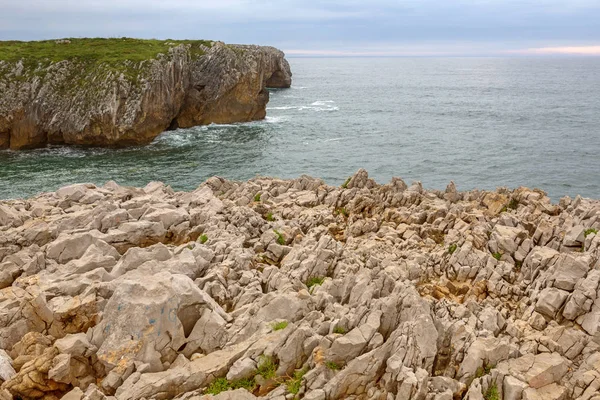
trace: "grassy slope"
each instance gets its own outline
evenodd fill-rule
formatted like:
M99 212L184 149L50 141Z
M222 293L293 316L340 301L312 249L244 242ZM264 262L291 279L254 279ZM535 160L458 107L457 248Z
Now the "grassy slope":
M57 89L61 92L68 92L88 87L110 75L121 74L130 82L137 84L140 78L145 75L145 69L148 64L142 61L154 59L160 54L167 54L169 48L183 44L190 45L190 52L193 58L203 55L206 47L211 47L211 41L195 40L149 40L125 38L72 38L67 40L71 43L61 43L56 40L23 42L17 41L0 41L0 62L5 61L4 66L0 65L0 81L27 81L32 76L43 77L47 74L46 67L58 61L68 60L77 64L77 69L71 69L63 82L59 83ZM21 60L25 69L17 76L6 74L13 70L11 66Z
M146 40L125 38L117 39L110 39L94 38L92 39L68 39L72 43L58 43L54 40L25 42L13 41L0 41L0 60L11 62L22 60L32 63L44 63L69 60L93 61L97 63L103 63L114 64L129 61L137 62L154 58L160 53L166 53L171 46L182 44L189 44L193 55L203 55L202 45L210 47L211 41L191 40Z

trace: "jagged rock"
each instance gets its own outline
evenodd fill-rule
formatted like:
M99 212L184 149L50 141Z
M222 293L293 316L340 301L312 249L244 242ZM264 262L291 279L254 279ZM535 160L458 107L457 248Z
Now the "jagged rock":
M523 400L561 400L566 399L567 393L567 389L559 385L553 383L537 389L533 388L526 388L523 392Z
M561 307L564 303L568 295L568 292L554 288L546 288L541 292L538 300L535 307L536 311L551 318L555 317L557 312Z
M458 192L451 184L446 192L425 190L418 182L408 187L399 178L381 187L360 170L344 188L327 186L323 181L305 176L291 181L260 177L244 183L212 178L191 193L179 192L157 181L139 189L108 185L75 185L28 200L0 203L16 213L22 225L1 226L0 347L11 351L5 358L0 352L0 397L57 398L64 395L87 400L176 398L181 399L255 397L280 400L293 398L287 387L302 373L298 395L306 399L334 399L481 400L495 384L502 399L548 398L594 400L600 385L600 361L597 336L600 323L599 269L600 239L590 233L583 247L565 246L563 234L577 226L597 226L600 201L580 198L555 208L541 191L499 189L495 192ZM255 378L255 394L240 389L215 396L204 395L212 381L224 386L224 377L231 387Z
M577 225L568 230L564 237L563 244L570 247L576 247L580 246L584 243L585 239L585 229L582 225Z
M0 349L0 378L3 382L9 380L16 375L15 371L12 364L13 363L11 357L2 349Z
M19 214L13 209L7 206L0 205L0 227L18 227L24 224Z
M48 395L56 395L66 392L68 385L64 383L54 381L48 377L48 373L53 366L53 360L58 354L58 350L53 347L47 347L40 356L24 364L13 378L5 382L2 387L10 392L14 396L36 399L44 397Z

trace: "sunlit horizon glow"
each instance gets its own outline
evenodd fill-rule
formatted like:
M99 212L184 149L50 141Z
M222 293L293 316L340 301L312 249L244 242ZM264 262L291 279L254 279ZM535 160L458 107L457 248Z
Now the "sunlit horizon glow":
M531 48L515 52L522 54L529 54L550 55L554 54L573 55L589 55L600 56L600 46L569 46L565 47L553 47Z
M600 46L568 46L546 47L519 49L499 50L491 49L487 51L483 51L479 48L469 48L468 46L459 48L438 49L429 47L417 48L411 46L404 49L400 49L396 48L392 49L363 50L359 49L347 50L311 49L284 49L287 56L310 57L324 57L328 56L337 57L403 57L407 56L420 57L437 57L484 56L497 56L518 55L522 56L533 55L537 55L541 56L548 55L598 56L600 56Z

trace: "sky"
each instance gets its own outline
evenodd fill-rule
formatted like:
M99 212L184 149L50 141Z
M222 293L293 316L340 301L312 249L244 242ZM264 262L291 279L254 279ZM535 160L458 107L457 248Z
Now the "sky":
M0 40L32 40L68 37L132 37L166 39L210 39L233 43L271 45L282 49L290 56L466 56L489 55L600 55L600 0L308 0L6 0L0 0Z

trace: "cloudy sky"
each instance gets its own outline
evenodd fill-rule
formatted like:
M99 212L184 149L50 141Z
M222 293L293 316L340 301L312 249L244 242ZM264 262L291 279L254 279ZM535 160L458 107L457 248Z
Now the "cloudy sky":
M316 0L34 0L0 0L0 40L27 40L66 37L89 37L196 38L220 40L231 43L248 43L274 45L293 55L478 55L568 54L600 55L600 0Z

